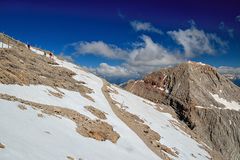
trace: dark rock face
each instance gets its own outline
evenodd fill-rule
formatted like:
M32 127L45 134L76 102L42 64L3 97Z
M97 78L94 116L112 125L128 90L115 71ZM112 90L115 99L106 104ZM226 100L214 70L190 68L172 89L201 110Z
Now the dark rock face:
M238 126L240 125L240 113L237 109L233 110L228 109L224 104L218 102L212 95L217 95L221 98L229 102L234 101L240 105L240 88L232 83L232 82L220 74L211 66L199 63L192 62L188 62L179 65L173 68L163 69L145 76L143 80L131 81L126 85L124 87L125 89L150 100L159 103L163 103L172 107L178 115L179 119L185 122L190 128L201 136L203 141L213 149L221 153L225 159L240 159L240 130Z

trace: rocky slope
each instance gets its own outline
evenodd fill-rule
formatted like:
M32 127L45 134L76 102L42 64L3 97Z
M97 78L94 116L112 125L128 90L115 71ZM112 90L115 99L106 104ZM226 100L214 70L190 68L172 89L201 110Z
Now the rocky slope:
M162 103L173 108L181 121L185 122L191 130L200 135L201 139L214 150L220 153L223 157L223 159L230 159L235 160L240 159L240 130L238 126L240 125L240 88L232 83L232 82L220 74L212 67L205 64L193 62L186 62L172 68L162 69L145 76L143 80L131 81L124 86L126 90L157 103Z
M0 160L24 160L28 159L41 160L85 160L89 159L94 160L137 160L171 160L201 159L206 160L211 158L218 159L218 155L202 142L200 138L195 134L183 123L176 118L176 115L171 108L161 104L157 104L134 95L129 92L125 91L86 71L80 67L74 64L63 60L57 57L53 60L49 59L49 52L33 47L27 49L26 44L10 38L4 34L0 34L0 39L3 40L0 50Z

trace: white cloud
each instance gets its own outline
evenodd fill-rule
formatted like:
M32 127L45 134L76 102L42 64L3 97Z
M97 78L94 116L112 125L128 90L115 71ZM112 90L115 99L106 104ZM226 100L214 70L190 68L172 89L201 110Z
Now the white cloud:
M226 47L226 42L222 41L219 37L211 33L207 33L192 26L191 28L184 30L179 29L178 31L169 31L168 33L177 43L183 47L183 52L172 49L168 49L160 44L155 42L148 36L144 35L140 37L142 41L134 42L132 43L130 48L122 49L115 45L109 44L102 41L80 42L74 44L75 50L77 54L92 54L122 61L120 65L116 66L112 66L106 63L101 63L98 67L94 68L88 68L93 72L109 80L114 78L120 80L116 78L138 78L150 72L161 69L160 68L172 66L190 59L193 57L204 54L215 54L217 51L219 45L223 47Z
M83 42L75 43L74 46L77 54L90 54L102 56L109 58L116 59L126 59L127 57L126 51L123 50L114 45L110 45L105 43L101 41L94 41L92 42Z
M134 49L129 53L129 57L128 62L130 65L137 66L142 66L140 65L149 66L158 66L156 67L170 65L178 63L182 60L181 59L177 54L174 54L169 51L161 45L157 43L154 43L150 37L144 35L144 36L141 37L143 41L144 42L142 46Z
M184 60L179 54L172 52L165 48L161 45L157 43L153 42L153 40L149 37L145 35L140 38L143 40L143 44L142 42L138 43L141 44L136 48L132 49L129 53L129 57L125 63L121 65L132 72L139 74L137 76L141 76L145 74L159 69L167 66L171 66L184 61Z
M236 16L236 21L239 22L240 22L240 15Z
M94 54L117 59L124 60L124 63L119 66L111 66L105 63L101 63L99 67L95 69L90 69L101 76L106 77L110 76L115 77L138 77L141 75L160 68L163 67L173 65L182 62L183 60L179 54L173 53L168 50L161 45L152 41L150 37L143 35L141 38L142 42L133 43L134 48L130 49L122 49L112 45L107 44L103 42L81 42L77 46L77 53L80 52L80 54Z
M151 23L147 22L142 22L138 21L134 20L136 21L131 21L130 23L134 30L137 31L143 31L152 32L160 34L162 34L164 33L160 30L154 27Z
M104 78L113 83L117 83L118 84L123 83L129 80L130 79L136 79L140 77L139 73L133 70L132 70L123 64L119 66L112 66L106 63L100 63L98 67L94 68L84 67L85 69L90 71L91 72Z
M95 72L98 74L103 76L104 77L131 77L136 76L136 73L135 73L131 71L126 69L126 68L119 66L112 66L105 63L101 63L98 68L95 69Z
M212 55L216 53L217 52L219 47L224 50L224 49L227 45L227 43L222 40L217 36L214 34L210 33L206 33L202 30L200 30L194 27L191 27L191 28L184 30L180 29L177 31L169 31L168 33L172 38L174 40L180 45L183 47L185 56L188 57L194 57L198 55L204 54L208 54Z

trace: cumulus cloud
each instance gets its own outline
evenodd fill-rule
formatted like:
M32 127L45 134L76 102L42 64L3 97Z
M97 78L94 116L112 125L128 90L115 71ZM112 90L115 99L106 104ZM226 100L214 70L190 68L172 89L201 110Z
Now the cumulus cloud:
M135 75L137 73L135 73L131 71L126 69L126 68L119 66L113 66L109 65L106 63L101 63L98 68L96 68L95 72L100 75L104 76L105 77L131 77Z
M105 63L101 63L99 67L94 70L91 70L102 76L106 77L110 76L115 77L138 77L142 74L158 69L161 67L173 65L184 61L180 54L174 53L170 51L161 45L153 41L149 36L143 35L140 42L133 43L133 48L129 49L122 49L110 44L107 44L101 41L95 42L96 41L90 42L80 42L75 46L77 54L93 54L115 59L123 60L125 62L119 66L111 66Z
M92 42L83 42L75 43L74 46L77 54L91 54L95 55L102 56L113 59L126 59L127 57L126 51L123 50L114 45L110 45L105 43L101 41L94 41Z
M160 68L168 66L171 66L184 61L184 58L179 54L172 51L170 51L161 45L157 43L156 43L149 37L145 35L144 34L141 38L143 42L140 42L140 45L136 48L132 49L129 53L129 57L126 62L122 65L129 70L135 73L139 76L143 75L152 71L158 70Z
M142 22L135 20L136 21L131 21L130 24L132 26L135 31L143 31L152 32L160 34L162 34L164 33L160 30L154 27L151 23L147 22Z
M119 66L112 66L106 63L100 63L98 67L94 68L89 68L85 67L85 69L89 70L91 72L104 78L113 83L117 83L118 84L123 83L130 79L135 79L140 77L140 75L136 72L135 71L130 69L123 65Z
M148 66L155 66L159 67L160 66L164 66L179 63L177 62L181 61L180 56L179 56L176 54L172 53L165 48L161 45L157 43L153 42L151 38L145 35L141 37L143 41L144 42L142 46L134 49L129 53L128 63L131 65L136 66L142 66L140 65Z
M143 35L140 37L140 41L133 42L130 48L121 48L115 45L106 43L102 41L82 42L78 42L73 45L76 53L79 54L91 54L117 60L121 60L122 64L112 66L106 63L101 63L98 67L94 68L88 68L93 72L109 80L113 79L118 80L122 78L126 80L132 78L140 78L144 75L150 72L157 70L160 68L172 66L190 59L197 56L204 54L214 54L218 51L219 47L223 48L228 44L216 35L212 33L207 33L202 30L197 29L193 24L192 27L188 29L184 30L180 29L176 31L169 31L167 35L171 37L175 42L182 46L183 50L175 50L178 48L173 48L169 49L162 45L153 41L149 36Z
M206 33L202 30L200 30L194 27L191 27L191 28L184 30L180 29L177 31L171 31L167 32L172 38L174 40L180 45L183 47L184 53L186 57L194 57L203 54L207 54L214 55L218 50L220 47L223 52L224 50L227 45L228 44L216 35L212 33Z

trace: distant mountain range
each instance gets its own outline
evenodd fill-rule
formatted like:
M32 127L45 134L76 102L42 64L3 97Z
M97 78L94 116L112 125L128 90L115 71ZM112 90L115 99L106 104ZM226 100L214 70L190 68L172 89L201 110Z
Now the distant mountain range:
M239 86L240 86L240 74L236 74L224 73L225 74L221 74L230 80L235 84Z
M240 67L236 68L224 66L220 66L222 67L218 67L217 70L218 72L234 82L236 85L240 86L240 81L239 83L240 79Z

